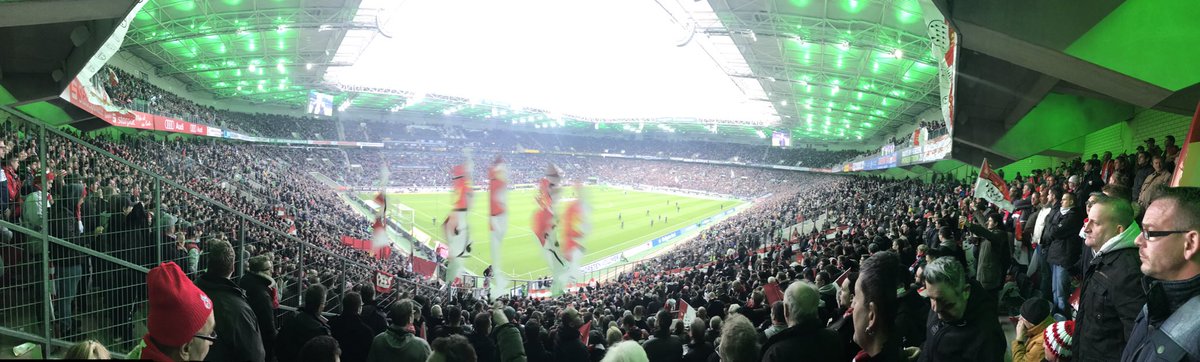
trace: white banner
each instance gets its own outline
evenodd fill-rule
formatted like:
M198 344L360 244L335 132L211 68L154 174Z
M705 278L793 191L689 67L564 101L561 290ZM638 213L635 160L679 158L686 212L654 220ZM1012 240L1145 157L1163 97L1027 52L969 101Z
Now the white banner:
M927 26L928 34L931 41L932 55L937 59L939 71L938 78L943 119L948 132L953 133L953 126L958 58L959 36L935 5L932 0L919 0Z

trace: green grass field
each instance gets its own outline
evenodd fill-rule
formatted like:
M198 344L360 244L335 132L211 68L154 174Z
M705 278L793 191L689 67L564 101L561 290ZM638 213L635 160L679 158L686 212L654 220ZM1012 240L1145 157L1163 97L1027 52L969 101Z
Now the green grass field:
M591 218L592 230L584 241L587 253L581 266L698 222L722 211L722 207L729 208L739 206L742 201L709 199L668 194L633 191L599 186L588 186L584 192L592 208ZM531 219L536 206L534 199L535 189L509 191L509 227L503 243L501 270L506 274L518 278L543 275L549 271L540 255L538 243L531 230ZM416 227L440 242L445 240L440 225L449 210L452 196L448 193L390 194L388 198L389 205L402 204L414 210ZM476 191L469 213L470 236L473 242L472 257L466 264L468 269L480 275L491 259L488 231L488 193ZM562 201L575 197L573 189L564 189L560 195L557 215L561 216ZM358 196L365 200L374 199L372 193L363 193ZM617 214L625 221L623 228ZM660 214L666 221L657 218ZM652 218L655 225L649 225Z

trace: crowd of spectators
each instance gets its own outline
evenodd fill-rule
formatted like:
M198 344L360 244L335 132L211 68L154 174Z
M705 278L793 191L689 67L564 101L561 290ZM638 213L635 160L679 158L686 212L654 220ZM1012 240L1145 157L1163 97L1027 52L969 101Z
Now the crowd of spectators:
M1150 139L1134 154L1079 159L1010 179L1014 210L1003 210L971 195L972 182L938 175L928 182L631 159L507 153L515 182L533 182L544 164L553 162L575 177L596 177L606 182L687 188L759 198L753 206L652 259L629 266L613 279L591 281L549 300L517 295L486 302L467 290L446 293L423 288L376 298L370 272L387 269L406 279L401 256L381 260L337 242L341 235L368 238L367 220L308 171L330 174L358 163L366 180L387 161L400 185L437 186L449 177L437 175L463 159L458 152L395 153L388 150L307 149L194 140L77 135L90 143L188 188L157 187L151 178L62 136L35 137L29 125L5 123L0 145L4 166L4 219L145 267L155 267L144 290L106 295L102 306L113 325L128 326L139 302L149 299L147 333L135 349L144 357L285 360L340 358L364 361L439 358L446 361L517 360L782 361L804 355L816 360L957 360L1002 361L1006 359L1152 360L1160 329L1176 342L1173 352L1195 361L1196 334L1169 334L1186 327L1200 289L1200 192L1195 188L1167 188L1179 151L1172 138L1161 148ZM110 290L139 283L137 274L54 243L48 248L55 267L55 335L67 336L81 328L72 311L79 289ZM35 243L19 234L5 239L5 272L40 257ZM274 229L291 233L319 250L304 251L294 241L237 218L203 198L211 199ZM274 299L304 301L283 323L276 323ZM803 220L821 220L808 233L786 231ZM39 272L25 270L3 276L6 286ZM116 332L112 346L135 341L129 328ZM153 253L159 246L174 264L159 265ZM1008 341L1000 324L1013 323L1017 336ZM482 177L488 154L481 154L474 174ZM343 258L369 267L346 270ZM232 275L243 267L246 275L235 281ZM166 323L183 315L187 323ZM342 314L330 321L324 311Z
M386 140L426 142L439 141L452 145L474 145L508 151L524 148L563 152L609 153L632 155L685 158L706 160L820 168L849 160L869 152L852 150L830 151L806 147L792 148L771 147L764 142L760 145L720 142L694 141L665 141L658 139L641 139L610 137L599 137L498 130L487 131L467 130L457 127L407 127L388 122L345 122L344 137L339 135L335 120L316 117L299 117L275 114L234 112L203 105L163 89L135 75L115 67L105 67L94 77L94 81L102 86L115 105L150 113L240 132L253 136L287 139L360 141L381 142Z
M1119 196L1091 195L1093 202L1078 205L1069 201L1082 190L1080 184L1037 180L1028 194L1014 188L1017 210L1007 213L972 196L967 182L939 175L930 182L803 174L789 192L774 193L740 214L716 224L693 239L648 261L625 267L614 280L591 280L561 295L546 299L512 295L488 302L470 294L405 294L389 308L386 329L368 331L364 319L382 316L357 309L360 294L347 294L342 314L327 323L311 322L288 333L316 332L287 346L293 351L322 347L350 360L541 361L789 361L798 358L823 361L1070 360L1146 360L1155 356L1146 328L1156 328L1200 291L1200 260L1181 249L1200 241L1200 190L1190 188L1161 189L1140 218L1152 234L1141 233L1131 201ZM1075 281L1083 286L1079 303L1058 312L1050 284L1039 280L1053 269L1031 267L1040 261L1029 250L1094 255ZM1136 315L1149 297L1136 297L1141 285L1123 276L1146 276L1163 301ZM789 233L785 228L802 220L819 220L809 232ZM1087 225L1057 220L1086 209L1092 219ZM1087 174L1069 164L1045 174ZM1145 254L1139 263L1109 262L1132 257L1140 248ZM1013 324L1015 335L1006 337L1001 323ZM320 320L297 314L298 320ZM1027 217L1030 206L1040 211ZM1185 354L1187 346L1173 350Z
M337 140L338 136L335 121L329 118L301 117L264 113L247 113L222 110L200 104L156 86L132 74L115 67L105 67L94 77L94 81L103 86L109 98L115 105L152 114L176 118L191 122L240 132L252 136L286 139L321 140Z
M592 178L601 183L634 186L649 186L703 191L736 196L748 199L770 193L784 186L795 185L799 174L795 172L751 167L729 166L605 157L515 153L497 154L478 152L473 154L472 182L477 185L486 184L487 170L495 156L501 157L510 168L510 179L513 184L532 184L542 177L547 164L555 164L564 170L569 178L585 182ZM388 182L391 187L412 188L447 187L448 169L464 161L465 157L461 152L434 152L362 149L346 151L351 164L359 166L347 171L342 163L327 163L323 172L348 185L363 188L377 187L381 179L380 173L385 163L389 172Z
M528 149L543 152L606 154L616 154L630 156L645 156L798 167L823 168L870 152L852 150L825 150L807 147L787 148L773 147L767 144L752 144L690 140L686 141L666 140L659 137L648 137L641 139L612 136L588 136L559 133L541 133L512 130L470 130L457 127L425 126L399 126L394 123L380 122L362 122L357 126L358 131L347 131L348 135L364 134L371 137L362 140L404 142L420 149L430 149L436 147L470 147L508 152Z

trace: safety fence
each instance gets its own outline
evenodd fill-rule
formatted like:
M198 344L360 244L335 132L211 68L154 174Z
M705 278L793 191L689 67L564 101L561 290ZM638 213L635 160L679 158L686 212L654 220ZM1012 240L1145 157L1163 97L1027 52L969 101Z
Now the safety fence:
M232 248L235 262L230 279L237 283L250 273L270 276L278 302L277 319L304 304L304 290L319 283L328 289L325 305L326 312L339 312L342 297L359 285L373 286L379 270L403 276L402 268L338 247L336 238L297 238L294 227L301 220L286 220L271 213L268 205L258 205L238 193L227 191L230 181L192 173L179 162L180 156L168 157L145 144L151 137L128 138L118 141L80 137L33 120L6 106L0 106L0 112L15 115L0 126L0 155L4 155L5 174L0 219L0 348L32 342L47 356L56 356L74 342L89 339L98 341L119 356L129 351L146 331L147 307L146 272L162 262L173 261L195 280L206 273L214 249ZM377 288L383 308L402 295L445 293L434 286L397 276L390 285ZM253 256L256 269L250 269Z

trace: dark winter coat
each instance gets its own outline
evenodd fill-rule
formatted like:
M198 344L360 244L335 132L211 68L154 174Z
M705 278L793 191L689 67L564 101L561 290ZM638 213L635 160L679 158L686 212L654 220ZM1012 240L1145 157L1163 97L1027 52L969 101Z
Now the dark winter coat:
M271 294L271 288L273 281L265 276L253 273L247 273L240 280L239 285L245 292L247 301L257 320L263 346L267 348L266 360L270 362L275 356L274 346L278 332L275 323L275 316L274 299Z
M329 326L331 334L338 342L342 352L341 357L341 361L352 362L365 362L375 335L372 330L364 321L361 315L355 314L344 313L329 322Z
M1048 248L1047 260L1050 264L1069 268L1077 263L1080 257L1080 251L1082 247L1082 239L1078 236L1083 226L1083 212L1078 208L1072 208L1065 214L1057 215L1051 236L1051 242Z
M710 356L716 352L714 348L711 344L704 342L689 344L687 346L688 352L683 356L683 361L688 362L706 362Z
M800 356L804 356L805 361L819 361L841 362L848 361L851 356L843 356L844 349L837 335L823 326L819 321L811 320L790 327L776 334L767 340L761 350L762 362L771 362L794 361Z
M330 329L326 323L320 319L318 315L304 311L297 311L291 318L284 322L280 330L276 343L276 351L279 361L296 361L300 358L299 353L305 343L314 338L320 336L327 336L331 335Z
M1074 360L1081 361L1115 361L1120 360L1123 348L1129 339L1137 317L1146 300L1145 292L1141 285L1141 277L1139 251L1134 242L1137 236L1134 230L1128 230L1110 250L1101 249L1101 253L1093 258L1088 266L1080 291L1079 309L1076 314Z
M198 278L195 283L197 287L206 293L213 303L213 310L216 321L216 327L215 331L219 338L211 347L205 361L231 361L236 360L265 361L265 350L262 342L260 330L256 316L247 301L246 293L230 279L205 273Z
M1200 333L1196 333L1199 328L1178 328L1179 327L1200 325L1200 313L1186 313L1179 309L1191 300L1200 301L1200 276L1195 276L1190 279L1178 281L1151 281L1147 297L1148 303L1141 311L1123 352L1122 361L1149 362L1158 360L1157 344L1151 335L1164 326L1164 322L1169 318L1175 318L1178 329L1173 328L1176 342L1169 352L1164 350L1164 354L1172 353L1187 354L1183 361L1200 362Z
M555 361L588 361L590 355L586 347L582 342L578 329L572 328L561 328L556 331L557 338L555 347L552 354Z
M378 307L374 301L364 301L361 314L363 320L373 331L375 335L385 332L387 329L387 321L385 312Z
M1005 336L996 315L997 307L997 299L976 282L969 281L970 293L963 316L960 320L953 322L946 322L939 319L937 313L929 313L927 321L927 339L920 349L919 361L924 362L962 361L983 362L1003 362L1007 349Z
M658 332L641 345L647 354L650 362L677 362L682 360L684 343L676 336L666 333Z

